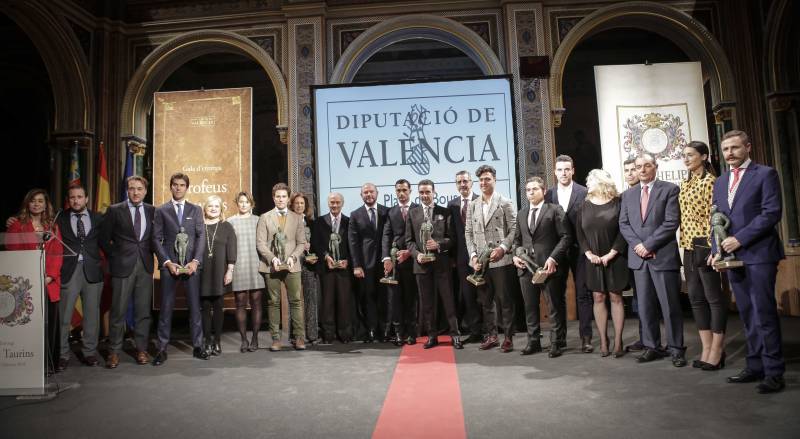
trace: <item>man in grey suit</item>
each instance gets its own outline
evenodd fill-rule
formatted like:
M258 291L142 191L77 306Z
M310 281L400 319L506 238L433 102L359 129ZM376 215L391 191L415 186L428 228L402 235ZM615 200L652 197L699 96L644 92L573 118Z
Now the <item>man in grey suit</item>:
M619 220L620 230L629 245L628 254L629 268L633 269L637 291L639 311L642 327L642 340L645 350L637 360L642 363L652 361L661 357L657 349L660 345L660 332L657 308L660 304L664 318L667 336L668 348L672 355L672 362L675 367L685 367L682 313L679 300L680 278L679 272L680 264L676 236L680 214L678 200L679 188L674 184L656 179L658 164L653 156L645 153L636 158L636 168L639 174L639 184L623 192Z
M495 299L501 311L500 321L505 337L501 347L502 352L507 353L513 351L513 318L514 310L510 290L515 279L515 275L511 251L515 234L516 214L511 200L495 192L496 178L496 170L488 165L481 165L476 172L481 192L481 198L470 204L465 225L465 239L471 265L476 272L482 269L478 256L490 248L489 265L485 273L486 283L478 288L479 299L483 308L483 315L488 334L487 338L480 346L480 350L487 350L499 345L495 320Z
M182 173L175 173L170 178L170 190L173 198L157 208L154 217L152 244L158 257L160 269L161 295L161 305L157 330L158 338L158 351L152 362L153 366L161 366L167 359L166 349L171 336L171 325L177 285L180 281L185 284L186 297L190 313L190 326L193 348L193 357L208 361L209 355L203 347L203 336L200 311L200 276L201 262L206 246L206 237L202 210L200 206L192 204L185 199L189 186L189 177ZM182 262L175 248L175 243L182 228L188 236L185 258ZM189 271L185 273L179 272L180 263Z

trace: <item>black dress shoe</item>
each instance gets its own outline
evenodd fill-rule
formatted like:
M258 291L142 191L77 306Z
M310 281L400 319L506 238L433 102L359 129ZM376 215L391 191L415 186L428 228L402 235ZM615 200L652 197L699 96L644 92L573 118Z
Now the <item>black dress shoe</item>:
M404 339L399 335L397 335L393 338L392 342L395 346L400 347L404 345L405 343Z
M592 353L593 351L593 347L591 343L591 337L582 337L582 347L581 349L583 353Z
M218 356L222 354L221 344L219 340L216 340L213 344L211 348L210 354L214 356Z
M87 366L91 367L95 367L99 365L99 361L96 356L92 355L85 357L84 361L86 365Z
M756 386L757 392L761 394L775 393L779 392L785 388L785 382L782 376L766 376L763 381Z
M208 360L209 358L209 353L204 349L200 347L195 347L193 350L193 357L199 359L204 360Z
M249 352L253 352L258 351L259 347L259 343L257 338L253 337L250 342L249 345L248 350Z
M538 352L542 352L542 348L540 343L538 341L536 342L529 342L523 350L521 351L521 355L531 355Z
M651 349L645 349L645 351L637 358L637 362L641 363L645 363L660 359L663 356L656 351L657 350Z
M557 346L561 349L566 349L567 345L567 343L565 340L561 340L557 342Z
M425 349L429 349L433 347L438 345L438 337L434 336L429 336L427 341L426 342L423 347Z
M463 343L458 335L455 335L451 336L452 341L452 345L454 349L463 349Z
M152 362L153 366L159 366L163 364L167 359L167 355L166 351L160 351L154 357Z
M374 331L369 331L364 339L364 343L373 343L375 340L375 336Z
M688 364L683 353L678 353L680 354L673 354L671 358L672 359L672 363L674 367L684 367Z
M465 339L461 341L465 344L474 343L481 343L484 341L483 340L482 336L475 334L471 334Z
M729 383L747 383L759 381L763 378L763 375L755 372L749 369L745 368L737 374L733 376L727 377L726 381Z
M414 336L409 336L406 341L407 344L410 345L415 345L416 343L416 337Z
M625 347L625 351L628 352L638 352L644 350L645 348L641 342L642 341L638 341L634 343Z
M562 354L561 348L558 343L554 343L556 344L551 344L548 354L549 359L550 358L555 358L561 356Z

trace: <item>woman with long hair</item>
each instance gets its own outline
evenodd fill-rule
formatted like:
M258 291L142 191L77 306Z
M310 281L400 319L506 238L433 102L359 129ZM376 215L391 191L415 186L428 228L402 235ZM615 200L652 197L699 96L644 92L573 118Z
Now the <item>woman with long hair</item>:
M679 195L680 217L680 246L683 250L684 271L688 293L702 345L701 357L692 363L693 367L709 371L719 370L725 365L724 336L726 328L728 299L722 290L720 274L713 270L707 263L711 252L710 243L711 228L710 223L713 185L716 179L709 160L709 148L704 142L692 141L683 150L684 164L689 172L687 179L681 182Z
M619 229L620 198L616 187L609 173L599 168L589 172L587 179L587 196L579 210L576 223L576 232L580 248L589 262L586 271L586 285L593 293L594 303L593 307L595 320L601 340L601 356L606 357L611 354L607 334L608 312L605 302L608 295L611 303L611 314L614 325L614 358L621 357L624 353L622 341L622 335L624 324L624 308L622 293L629 283L629 271L627 265L626 252L627 244Z
M302 265L301 280L304 300L305 320L306 327L305 330L308 341L315 344L318 338L318 310L320 287L315 268L316 260L311 261L305 258L310 249L311 233L314 224L313 207L308 196L301 192L297 192L291 195L289 205L292 211L303 216L306 236L306 242L303 256L301 258Z
M256 247L256 231L259 218L253 214L254 204L253 198L249 192L239 192L235 199L237 213L226 221L233 226L237 239L237 247L236 266L233 274L232 289L235 295L237 327L241 338L240 352L254 352L259 348L258 333L261 325L263 312L262 305L263 291L265 287L264 277L258 272L259 258ZM248 302L251 309L251 321L252 335L250 340L247 339L247 310Z
M13 223L8 226L6 241L6 250L35 250L41 248L38 242L38 236L42 238L45 257L45 281L47 293L47 314L46 325L47 343L51 360L58 358L60 354L59 337L60 322L58 308L60 297L60 274L62 263L63 248L59 228L55 225L54 211L48 193L43 189L36 188L29 191L25 196ZM53 362L47 362L48 374L52 372Z
M220 355L222 351L220 341L224 320L223 302L225 293L230 291L237 254L237 239L233 226L224 220L222 199L216 195L211 195L206 200L204 208L204 222L206 243L201 272L201 308L203 331L205 338L206 351L211 355Z

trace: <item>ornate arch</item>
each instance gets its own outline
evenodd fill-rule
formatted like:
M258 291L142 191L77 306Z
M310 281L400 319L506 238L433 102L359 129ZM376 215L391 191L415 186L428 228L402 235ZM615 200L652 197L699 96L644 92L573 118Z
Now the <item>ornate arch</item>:
M448 18L424 14L402 15L385 21L370 28L357 37L347 48L338 61L331 75L330 84L350 83L359 70L375 53L394 43L415 38L431 39L448 44L460 50L476 63L485 75L497 75L505 73L502 64L489 45L474 32L462 24Z
M262 66L276 93L278 116L278 129L282 142L286 141L286 133L288 106L288 95L285 81L278 66L262 48L249 39L233 32L217 30L200 30L180 35L164 43L147 56L130 81L123 100L121 116L121 131L126 138L146 139L147 116L152 103L153 95L173 72L189 60L210 53L232 53L247 56Z
M563 72L570 54L577 45L589 36L611 28L630 27L654 32L674 42L691 58L700 60L704 71L710 78L713 107L732 105L736 100L734 78L728 59L721 46L704 25L690 16L670 6L648 1L633 1L608 6L597 10L585 17L575 25L557 49L552 62L549 81L551 101L551 110L554 115L554 124L559 127L561 116L564 112L563 103Z
M764 48L767 55L765 68L767 89L771 91L779 91L792 88L798 81L797 76L800 65L796 60L794 64L785 62L789 57L790 48L798 42L792 37L791 30L793 24L797 26L791 17L797 17L797 8L792 15L792 9L798 6L790 4L790 0L777 0L770 8L767 19L767 34Z
M94 97L89 64L76 37L62 16L52 13L52 6L48 2L36 0L0 2L0 12L11 18L31 40L38 51L46 67L53 89L55 115L54 119L53 134L66 133L74 134L83 133L92 133L94 125Z

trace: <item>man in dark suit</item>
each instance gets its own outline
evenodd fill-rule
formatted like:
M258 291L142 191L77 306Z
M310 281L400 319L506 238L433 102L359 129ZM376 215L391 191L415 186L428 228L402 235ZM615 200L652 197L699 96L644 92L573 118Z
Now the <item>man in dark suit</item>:
M460 316L460 324L469 331L469 336L462 342L467 343L482 343L483 332L482 327L482 311L478 303L476 287L465 279L474 272L470 264L465 239L465 226L469 205L479 197L471 191L473 183L469 171L461 170L456 175L456 183L460 196L451 200L447 206L451 213L453 236L453 242L452 246L455 252L454 257L456 264L459 290L456 301L457 309L461 311Z
M85 188L77 183L69 187L67 192L69 209L58 217L57 223L62 235L65 246L74 251L76 256L64 256L61 271L60 309L59 313L61 317L60 330L60 357L55 370L62 371L67 367L70 355L70 350L68 341L73 313L78 296L81 296L83 315L82 321L83 331L83 360L87 366L97 366L99 362L97 353L100 299L103 287L103 274L99 242L103 219L102 215L91 211L87 207L89 200Z
M680 261L675 233L679 225L678 185L656 179L658 166L654 157L646 153L636 158L636 167L639 174L640 184L625 191L622 195L619 223L621 232L628 243L628 265L634 272L638 298L639 315L641 320L644 351L638 359L642 364L662 357L657 349L660 345L660 329L657 308L660 304L665 323L668 349L672 355L672 362L675 367L682 367L686 365L683 337L683 322L679 296L680 286Z
M754 382L763 379L757 386L758 393L780 392L784 387L785 360L782 351L782 339L775 295L776 276L779 261L786 256L776 227L782 216L782 200L779 176L775 169L755 163L750 159L751 144L748 135L742 131L734 130L725 134L721 143L722 154L731 170L723 174L716 180L713 190L713 204L717 206L718 211L728 216L730 223L726 238L720 243L721 248L712 240L713 251L719 260L720 249L727 254L733 253L737 259L744 263L744 267L731 269L727 272L745 330L748 350L745 369L726 380L731 383L741 383Z
M349 269L350 255L347 240L349 225L349 218L341 213L344 200L340 193L332 193L328 195L329 212L314 222L311 246L312 252L323 257L326 262L316 264L322 287L322 298L321 317L323 344L331 344L337 333L340 340L344 343L349 343L353 336L352 318L351 311L354 306L351 275ZM334 269L334 260L329 248L332 232L339 235L338 257L343 263L343 267Z
M126 314L131 298L134 302L136 358L137 364L144 365L150 361L147 353L153 285L152 277L154 266L151 237L155 208L151 205L143 202L147 192L148 182L143 176L131 176L126 180L128 200L111 206L106 213L102 231L101 245L108 256L113 290L110 329L110 347L111 351L105 366L113 370L119 363L119 354L122 349Z
M424 346L425 350L438 345L438 334L434 310L436 302L441 297L454 349L463 349L460 339L456 311L451 284L449 251L451 247L452 235L450 213L448 209L434 204L435 190L434 182L428 179L422 179L417 186L421 205L411 208L406 223L406 245L414 261L413 268L420 294L422 320L429 337ZM426 258L426 254L431 254L436 259L431 261ZM423 228L431 227L425 234L421 233Z
M388 314L394 328L394 344L399 347L405 343L416 344L418 290L409 251L406 247L406 219L409 213L409 209L418 205L410 202L410 183L404 179L400 179L395 184L395 193L398 199L398 204L390 208L387 213L386 222L383 229L382 248L384 275L388 275L393 269L398 284L386 286L388 293ZM393 267L390 254L394 243L397 248L397 264Z
M520 354L529 355L542 350L539 339L540 335L540 311L539 307L541 290L544 289L549 306L549 316L551 325L549 358L561 356L561 346L565 344L566 330L566 310L564 293L568 268L566 263L567 254L571 245L572 237L569 232L569 224L563 209L558 204L546 203L544 199L545 189L545 181L538 177L529 177L525 186L526 196L530 205L520 210L517 215L514 249L521 247L526 249L538 266L545 269L549 275L543 286L532 284L532 272L526 268L524 260L514 255L513 260L518 270L519 279L525 305L525 313L528 336L527 345Z
M385 295L385 290L379 282L383 266L380 262L381 256L381 244L383 229L386 219L387 208L377 203L378 190L373 183L365 183L361 189L361 195L364 205L351 212L348 233L348 238L353 266L353 274L357 280L359 297L358 302L361 321L366 327L367 333L363 341L369 343L375 341L376 333L380 327L380 336L383 341L388 341L388 329L386 311L387 303Z
M189 185L189 177L181 173L175 173L170 178L170 190L173 198L156 209L154 217L152 244L157 256L160 268L161 302L158 325L158 351L151 364L158 367L167 360L167 346L170 340L171 332L172 314L174 306L176 288L179 282L184 282L190 314L190 328L193 347L193 357L207 361L209 355L203 347L203 337L200 310L200 276L198 272L206 245L204 221L201 207L188 202L185 198ZM181 261L175 249L176 238L182 230L188 235L185 260ZM188 273L179 273L180 264L185 264Z
M592 293L585 284L586 259L579 249L576 237L575 225L578 212L587 195L587 188L573 181L575 169L573 159L567 155L561 155L556 158L555 173L557 184L555 188L550 188L545 195L544 202L558 204L566 214L570 234L573 238L567 254L567 260L573 275L577 308L579 320L579 334L581 339L582 351L589 354L594 350L591 343L592 335L593 301Z

